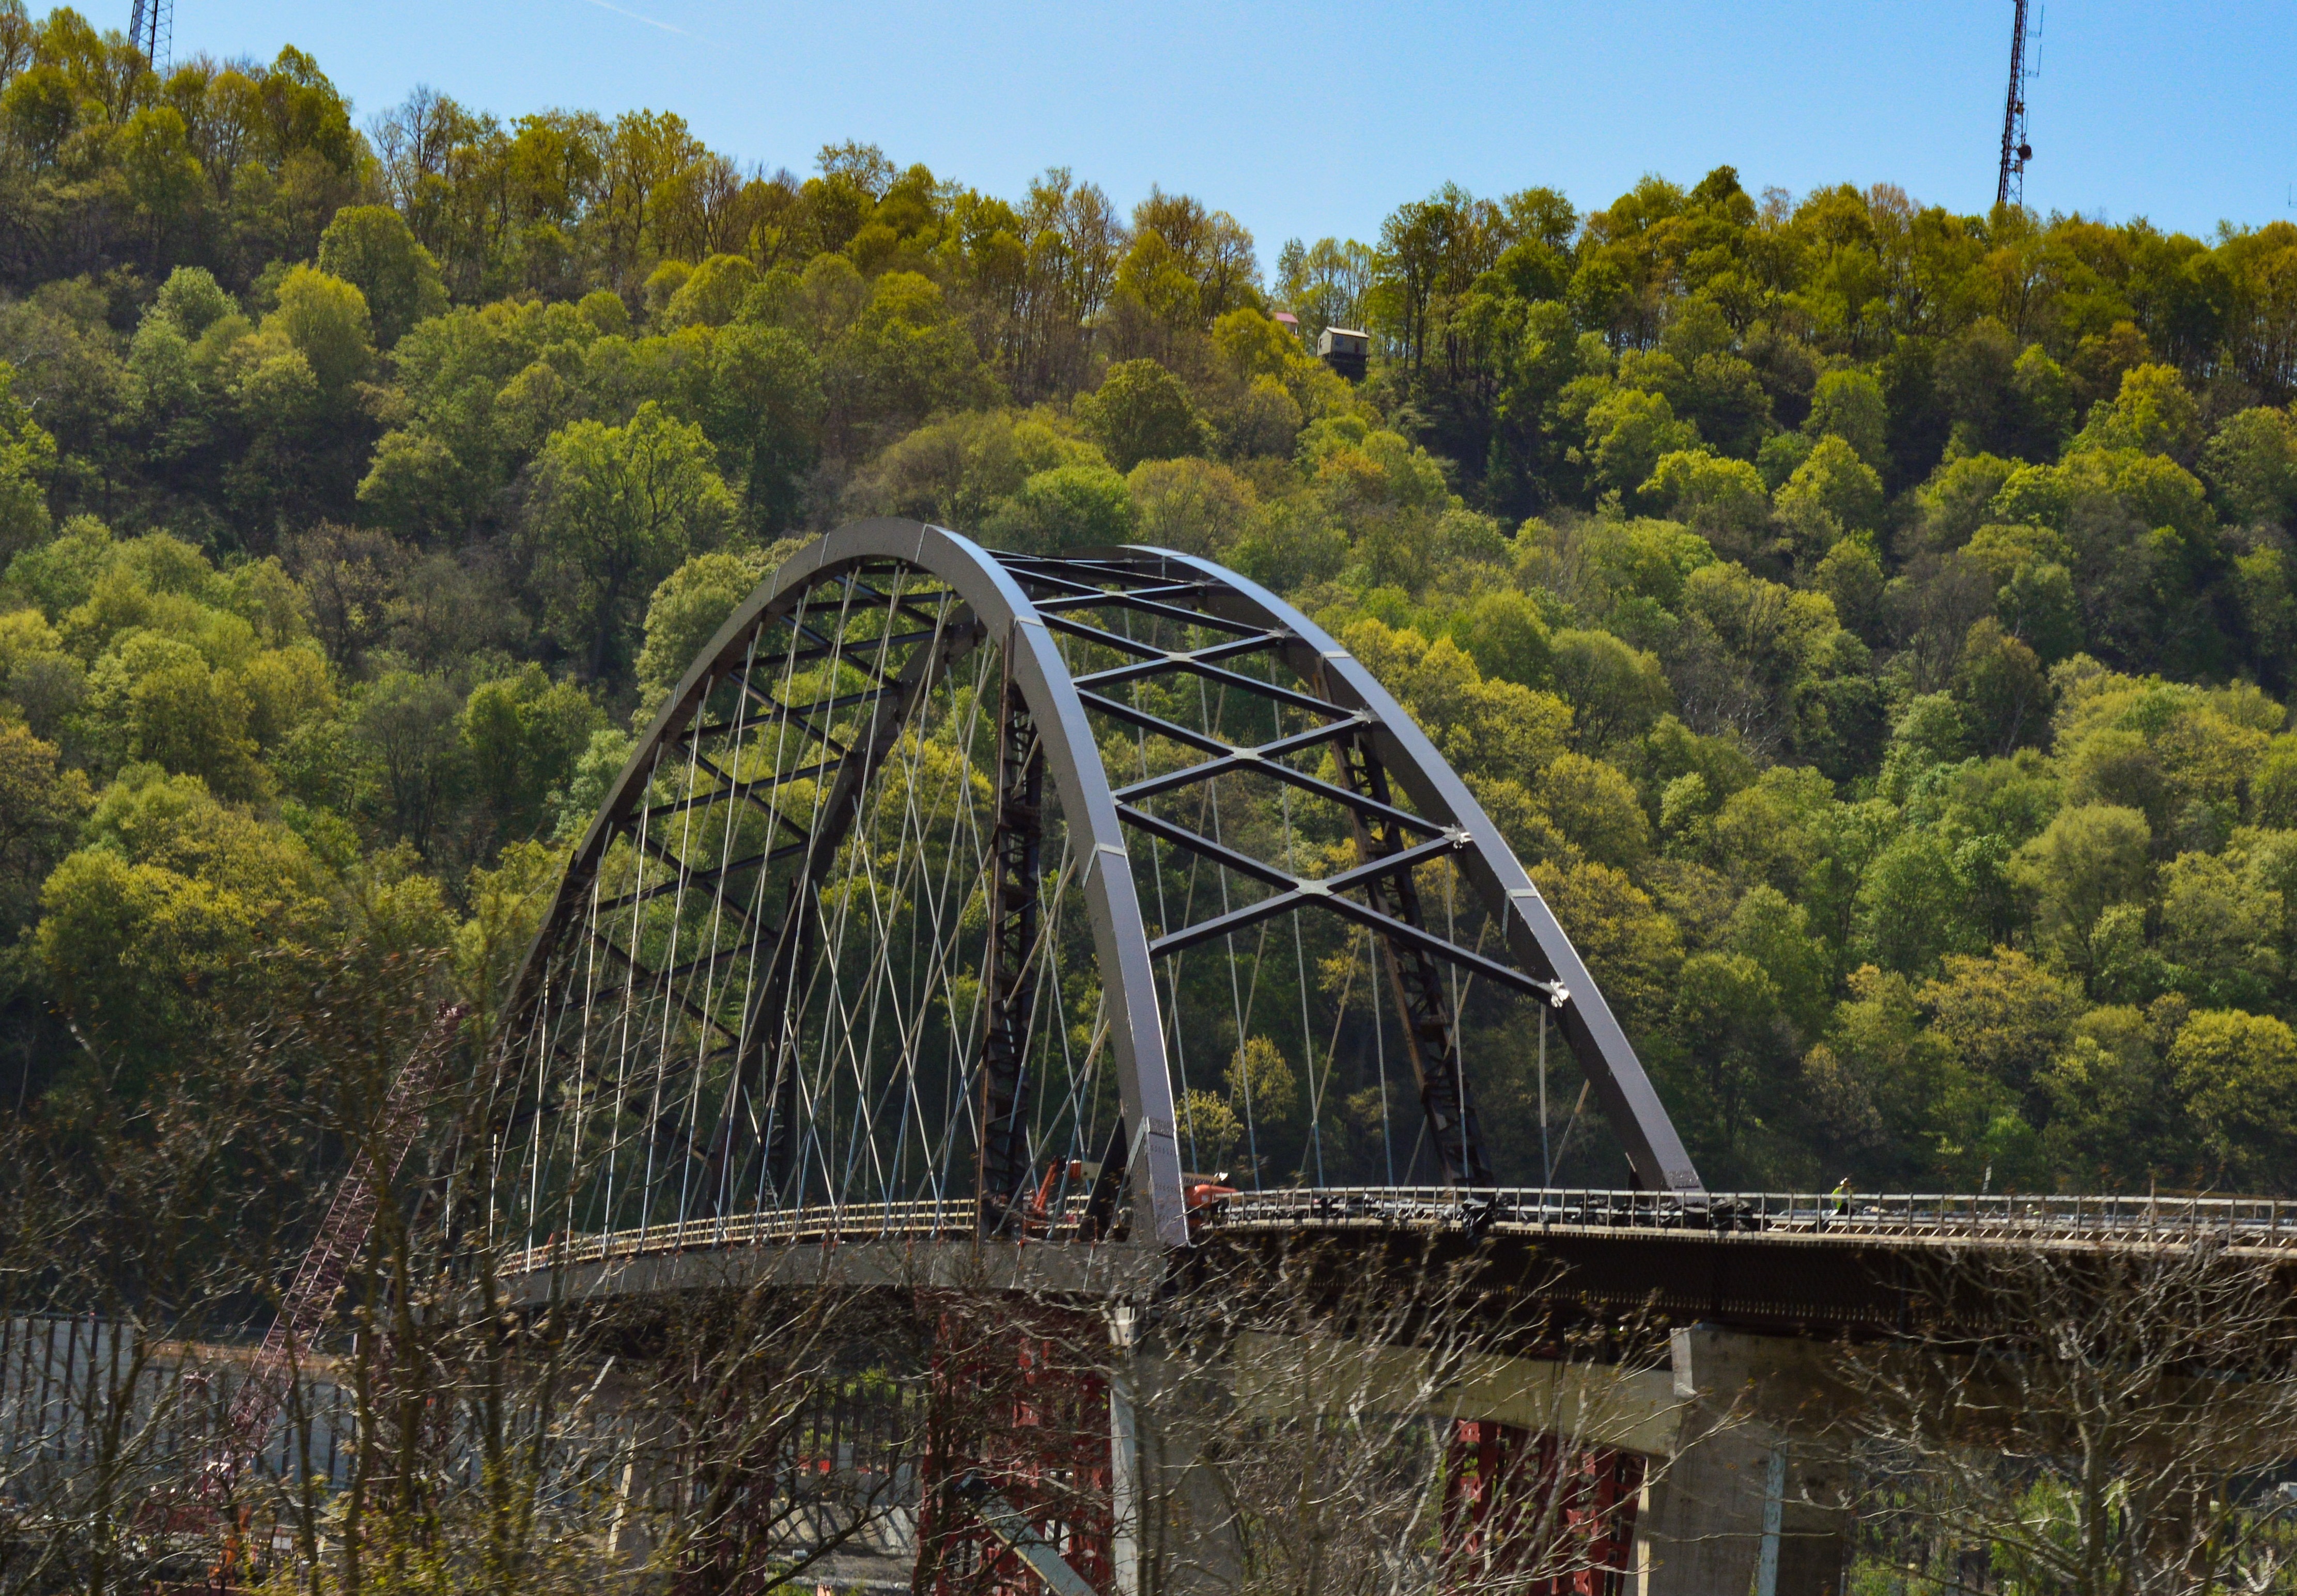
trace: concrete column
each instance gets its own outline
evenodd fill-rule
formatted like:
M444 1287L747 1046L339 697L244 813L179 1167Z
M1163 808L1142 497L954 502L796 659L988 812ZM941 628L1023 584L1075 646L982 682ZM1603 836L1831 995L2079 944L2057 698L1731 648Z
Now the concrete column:
M1650 1489L1648 1508L1638 1518L1635 1566L1642 1596L1746 1596L1752 1587L1762 1548L1766 1475L1769 1449L1758 1440L1735 1432L1707 1434L1681 1448Z
M1638 1596L1840 1596L1843 1559L1851 1518L1840 1462L1816 1436L1832 1405L1822 1355L1807 1343L1697 1328L1675 1333L1671 1348L1675 1392L1680 1404L1678 1442L1670 1460L1661 1460L1638 1525Z

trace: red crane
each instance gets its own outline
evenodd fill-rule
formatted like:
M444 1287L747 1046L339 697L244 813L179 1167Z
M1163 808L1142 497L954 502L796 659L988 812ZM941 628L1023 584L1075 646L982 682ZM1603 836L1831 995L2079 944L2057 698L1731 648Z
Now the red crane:
M460 1003L443 1006L429 1033L400 1070L391 1086L373 1135L361 1148L335 1190L330 1207L227 1413L224 1431L208 1465L202 1494L218 1503L249 1463L260 1453L268 1432L284 1399L298 1361L307 1355L324 1326L349 1270L366 1242L383 1193L397 1172L420 1126L423 1110L466 1010Z

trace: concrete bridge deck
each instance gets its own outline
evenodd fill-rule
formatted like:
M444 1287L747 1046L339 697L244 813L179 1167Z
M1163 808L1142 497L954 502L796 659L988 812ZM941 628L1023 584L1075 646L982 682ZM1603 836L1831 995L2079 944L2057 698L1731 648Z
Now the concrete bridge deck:
M1806 1334L1895 1327L1947 1254L2048 1248L2136 1249L2207 1243L2235 1255L2297 1262L2297 1201L2266 1198L1992 1194L1669 1193L1584 1189L1405 1188L1310 1188L1218 1195L1192 1213L1192 1250L1323 1242L1372 1252L1428 1249L1452 1259L1479 1250L1499 1276L1539 1295L1765 1332ZM577 1297L701 1288L770 1271L869 1284L912 1279L1011 1275L1016 1287L1118 1294L1149 1284L1189 1254L1085 1238L1089 1221L1083 1198L1049 1212L1017 1238L982 1239L973 1203L953 1201L812 1208L674 1223L553 1241L511 1255L504 1273L535 1288L555 1275Z

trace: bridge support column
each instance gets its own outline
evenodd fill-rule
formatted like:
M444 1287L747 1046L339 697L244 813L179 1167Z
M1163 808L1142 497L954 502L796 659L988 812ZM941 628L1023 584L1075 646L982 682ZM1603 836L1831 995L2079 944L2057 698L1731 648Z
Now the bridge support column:
M1702 1326L1675 1333L1672 1346L1675 1394L1684 1404L1675 1454L1651 1486L1635 1549L1637 1596L1840 1596L1851 1516L1839 1460L1812 1437L1832 1406L1817 1351L1809 1343L1722 1331Z
M1441 1540L1453 1583L1461 1591L1519 1581L1524 1596L1620 1596L1630 1567L1638 1497L1644 1479L1644 1461L1635 1454L1603 1446L1573 1445L1570 1440L1494 1420L1454 1419L1447 1451Z
M954 1308L944 1312L934 1360L932 1417L920 1479L917 1585L943 1596L1041 1596L1046 1576L1037 1564L1048 1554L1074 1587L1108 1596L1117 1585L1111 1425L1130 1411L1129 1401L1114 1400L1097 1351L1100 1329L1088 1316L1048 1308L1009 1317L973 1318Z

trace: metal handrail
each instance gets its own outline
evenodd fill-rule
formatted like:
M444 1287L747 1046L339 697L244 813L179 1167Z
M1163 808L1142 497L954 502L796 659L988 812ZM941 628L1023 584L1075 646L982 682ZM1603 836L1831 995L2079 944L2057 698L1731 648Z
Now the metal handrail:
M1454 1230L1506 1234L1560 1230L1627 1230L2057 1240L2219 1238L2245 1246L2297 1246L2297 1205L2276 1198L2028 1194L1748 1192L1688 1194L1594 1189L1338 1187L1223 1193L1194 1214L1198 1233L1268 1230ZM960 1198L804 1207L553 1238L512 1254L506 1273L747 1246L973 1239L980 1236L978 1205ZM1008 1244L1073 1243L1083 1238L1088 1197L1079 1195L1025 1225Z
M1426 1187L1301 1189L1236 1194L1221 1200L1221 1227L1450 1222L1476 1229L1636 1228L1783 1233L1845 1232L1936 1236L2013 1235L2042 1238L2223 1236L2250 1245L2297 1243L2297 1205L2276 1198L2041 1194L1741 1192L1689 1194L1593 1189L1462 1189Z

